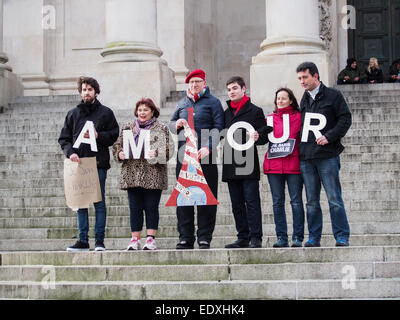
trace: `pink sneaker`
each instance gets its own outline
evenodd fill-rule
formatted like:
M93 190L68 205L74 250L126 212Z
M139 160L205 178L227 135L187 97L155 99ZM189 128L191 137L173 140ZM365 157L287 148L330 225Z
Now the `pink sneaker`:
M152 237L147 237L145 245L143 246L143 250L155 250L157 249L155 239Z
M140 239L139 239L135 237L133 238L132 238L128 247L127 246L127 251L132 251L141 250L141 244Z

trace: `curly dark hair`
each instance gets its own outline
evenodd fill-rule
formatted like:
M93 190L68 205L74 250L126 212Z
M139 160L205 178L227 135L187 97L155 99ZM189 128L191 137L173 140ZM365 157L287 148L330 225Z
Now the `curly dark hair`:
M80 76L77 83L79 93L83 92L82 91L82 84L86 84L92 86L95 91L95 93L100 94L100 88L99 84L96 79L90 77Z

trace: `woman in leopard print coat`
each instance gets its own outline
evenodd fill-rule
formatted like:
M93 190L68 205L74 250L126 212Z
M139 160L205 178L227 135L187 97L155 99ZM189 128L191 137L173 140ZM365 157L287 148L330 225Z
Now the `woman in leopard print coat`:
M137 119L129 122L123 126L118 139L113 146L113 153L115 160L122 163L120 182L120 189L127 190L130 210L130 219L132 238L127 250L137 250L141 249L140 238L144 222L143 211L146 215L146 219L147 239L143 249L156 250L155 239L156 232L158 228L159 214L159 209L158 209L162 191L168 189L168 182L167 163L170 153L169 130L167 126L157 120L159 114L159 110L154 104L152 100L147 98L139 100L136 104L135 111L135 115ZM123 130L130 130L133 134L137 145L142 130L150 130L150 144L149 159L144 159L144 147L140 158L134 159L131 154L128 158L123 151Z

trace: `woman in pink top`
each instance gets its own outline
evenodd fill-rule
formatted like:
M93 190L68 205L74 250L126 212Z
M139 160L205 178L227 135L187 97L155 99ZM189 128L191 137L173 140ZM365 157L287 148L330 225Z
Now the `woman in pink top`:
M273 113L267 117L267 124L273 126L273 131L269 135L269 147L264 160L263 169L268 178L272 196L275 227L276 233L278 240L272 247L289 247L287 231L287 226L285 208L285 183L287 183L291 202L293 221L292 247L301 247L304 236L304 210L302 196L303 181L300 172L300 162L299 158L298 145L300 141L301 117L298 103L292 91L287 88L281 88L275 92L275 109Z

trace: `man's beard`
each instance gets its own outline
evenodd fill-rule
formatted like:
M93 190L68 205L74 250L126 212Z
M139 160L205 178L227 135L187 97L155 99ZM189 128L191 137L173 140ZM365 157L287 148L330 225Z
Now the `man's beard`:
M83 102L87 104L92 104L94 102L95 98L95 97L86 96L83 98Z

